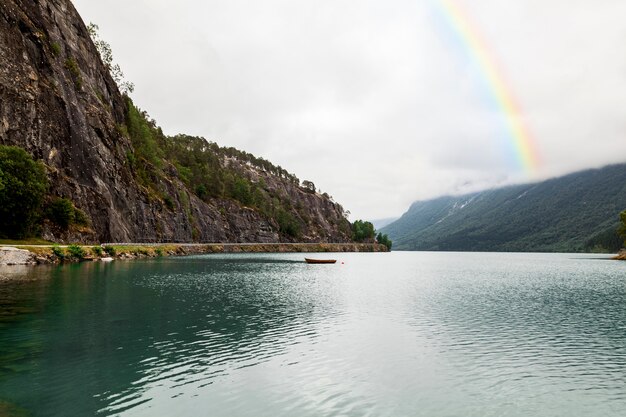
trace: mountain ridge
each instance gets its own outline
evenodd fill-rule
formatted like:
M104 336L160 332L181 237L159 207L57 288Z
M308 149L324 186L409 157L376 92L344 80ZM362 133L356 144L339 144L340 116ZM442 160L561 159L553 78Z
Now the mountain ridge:
M590 169L535 183L514 185L456 196L444 196L430 200L414 202L403 216L395 222L381 229L394 241L394 249L405 250L484 251L501 251L578 252L594 250L616 251L618 215L626 206L626 164L615 164L600 168Z

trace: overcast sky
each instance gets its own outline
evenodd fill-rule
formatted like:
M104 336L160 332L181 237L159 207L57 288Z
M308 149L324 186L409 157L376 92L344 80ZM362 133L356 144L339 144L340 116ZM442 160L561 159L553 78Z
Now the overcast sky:
M626 161L626 1L620 0L453 0L466 11L523 110L523 117L534 134L542 165L532 174L525 171L512 152L510 134L503 125L502 115L488 98L490 93L480 71L441 13L436 0L113 0L72 0L85 21L99 24L101 37L111 44L115 59L136 87L132 96L138 106L148 111L168 134L185 133L202 136L223 145L236 147L275 162L303 179L309 179L352 212L351 220L400 216L414 200L515 182L545 178L581 169Z

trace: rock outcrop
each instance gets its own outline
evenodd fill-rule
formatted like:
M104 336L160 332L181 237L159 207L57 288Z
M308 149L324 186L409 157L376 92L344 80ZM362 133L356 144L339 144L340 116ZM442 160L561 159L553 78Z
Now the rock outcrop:
M268 242L291 241L296 239L280 233L278 225L255 210L228 199L201 200L188 190L181 181L173 177L159 184L174 201L167 205L138 183L126 158L133 146L120 128L124 124L127 104L99 55L82 20L69 0L3 0L0 5L0 144L20 146L46 165L51 185L50 194L70 199L90 217L92 232L69 237L44 227L44 236L57 241L160 242ZM270 191L287 197L293 202L293 214L300 222L302 232L298 239L307 242L350 242L349 226L341 207L325 196L313 193L278 177L250 168L247 177L262 176Z
M35 255L27 250L19 249L11 247L0 247L0 265L27 265L36 263Z

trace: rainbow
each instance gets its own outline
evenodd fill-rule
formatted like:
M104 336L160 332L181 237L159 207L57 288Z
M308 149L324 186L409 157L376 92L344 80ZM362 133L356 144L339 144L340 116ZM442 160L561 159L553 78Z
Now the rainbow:
M540 161L535 140L529 128L525 122L524 114L518 101L513 94L513 90L507 82L503 72L498 65L494 55L489 53L488 45L477 28L472 22L468 14L453 0L432 0L436 10L443 16L446 23L453 31L465 50L467 55L473 60L488 87L489 93L504 118L513 148L520 165L527 173L532 175L539 166Z

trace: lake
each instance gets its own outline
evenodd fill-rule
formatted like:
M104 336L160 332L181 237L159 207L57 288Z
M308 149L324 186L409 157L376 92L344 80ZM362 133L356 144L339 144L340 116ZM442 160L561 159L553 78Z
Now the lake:
M339 262L334 265L306 265L301 254L236 254L34 267L0 268L0 410L18 416L252 416L477 416L623 416L626 409L626 262L608 261L603 255L394 252L386 254L332 254Z

